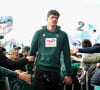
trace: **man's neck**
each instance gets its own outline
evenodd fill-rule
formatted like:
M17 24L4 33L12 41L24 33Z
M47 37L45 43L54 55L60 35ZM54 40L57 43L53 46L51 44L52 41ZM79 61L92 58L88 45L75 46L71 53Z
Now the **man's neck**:
M56 26L47 26L47 29L52 32L56 30Z

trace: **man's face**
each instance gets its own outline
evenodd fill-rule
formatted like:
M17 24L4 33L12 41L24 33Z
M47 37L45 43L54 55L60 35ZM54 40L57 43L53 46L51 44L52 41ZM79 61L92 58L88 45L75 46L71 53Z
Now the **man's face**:
M14 59L18 59L19 55L19 51L16 47L14 50L13 48L10 52L10 56Z
M47 19L48 25L51 26L56 26L58 22L58 18L60 17L54 15L50 15Z
M29 51L25 50L23 51L22 52L23 56L25 57L29 55Z

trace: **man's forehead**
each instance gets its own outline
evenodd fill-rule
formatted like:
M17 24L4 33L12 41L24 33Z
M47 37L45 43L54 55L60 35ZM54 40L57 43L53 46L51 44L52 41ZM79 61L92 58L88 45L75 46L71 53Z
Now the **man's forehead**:
M14 51L19 50L18 48L14 48L10 51Z
M52 14L48 17L59 17L57 16Z

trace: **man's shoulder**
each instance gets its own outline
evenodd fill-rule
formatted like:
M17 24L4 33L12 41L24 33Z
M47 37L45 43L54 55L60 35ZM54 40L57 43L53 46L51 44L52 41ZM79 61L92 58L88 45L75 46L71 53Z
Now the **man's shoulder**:
M39 34L43 32L43 31L44 30L40 29L36 31L36 34Z
M60 29L60 33L64 36L68 35L67 34L65 31L61 30Z

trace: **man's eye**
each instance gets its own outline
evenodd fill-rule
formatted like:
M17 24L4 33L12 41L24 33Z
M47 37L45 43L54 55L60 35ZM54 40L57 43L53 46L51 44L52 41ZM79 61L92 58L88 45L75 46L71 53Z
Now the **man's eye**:
M53 18L55 17L50 17Z

